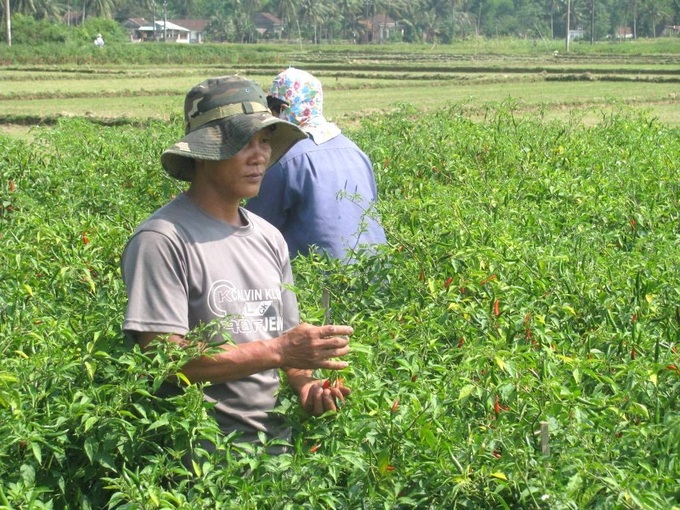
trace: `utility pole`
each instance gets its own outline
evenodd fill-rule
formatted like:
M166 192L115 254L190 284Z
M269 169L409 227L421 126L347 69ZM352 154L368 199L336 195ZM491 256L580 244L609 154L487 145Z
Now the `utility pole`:
M373 29L372 21L369 20L369 7L371 6L372 0L364 0L365 11L366 25L365 33L366 35L366 43L369 43L369 25L372 33Z
M566 50L567 54L569 52L570 38L570 9L571 1L567 0L567 6L566 27Z
M167 0L163 1L164 12L164 16L163 35L163 40L164 44L166 42L167 34Z
M11 24L10 9L9 0L5 0L4 5L5 10L6 28L6 37L7 45L11 47Z
M594 30L595 8L595 0L591 0L591 8L590 29L590 44L593 45L594 43Z

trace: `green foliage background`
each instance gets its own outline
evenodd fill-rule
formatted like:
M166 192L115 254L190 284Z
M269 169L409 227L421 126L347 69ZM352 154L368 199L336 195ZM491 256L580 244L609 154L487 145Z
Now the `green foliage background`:
M597 125L514 117L512 103L489 106L482 120L472 121L456 103L424 115L406 103L395 113L375 115L349 133L374 161L381 199L380 212L390 242L383 252L348 267L320 259L296 259L294 269L305 320L320 322L322 289L330 289L333 321L355 326L350 368L340 374L354 391L340 414L314 419L302 417L292 394L283 392L281 411L289 415L296 433L290 453L276 457L218 436L195 385L170 400L158 397L159 384L193 354L162 351L150 358L126 343L120 331L125 299L118 264L124 242L138 223L182 189L162 173L158 155L181 134L181 119L142 126L103 127L78 119L62 120L55 128L35 129L31 143L0 136L0 267L0 508L580 508L680 508L680 408L680 306L680 184L677 178L680 132L625 110L603 116ZM199 450L203 438L218 442L217 452L197 459L192 475L180 461L188 447ZM537 432L544 421L550 431L549 455L544 454Z

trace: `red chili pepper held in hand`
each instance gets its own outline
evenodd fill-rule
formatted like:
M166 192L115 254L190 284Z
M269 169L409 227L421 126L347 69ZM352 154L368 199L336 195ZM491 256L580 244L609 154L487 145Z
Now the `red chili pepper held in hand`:
M323 386L322 384L323 389L328 389L330 386L330 381L331 380L327 379L325 381L324 379Z

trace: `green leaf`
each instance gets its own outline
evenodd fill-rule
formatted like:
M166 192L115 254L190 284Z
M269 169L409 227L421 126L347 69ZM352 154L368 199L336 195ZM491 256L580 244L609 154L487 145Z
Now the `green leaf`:
M35 483L35 469L30 465L26 464L22 464L19 469L21 477L24 483L28 487L32 487Z
M100 419L96 416L91 416L86 419L86 420L84 424L84 431L86 432Z
M39 464L42 464L42 451L41 447L39 443L35 441L31 441L30 444L34 457L35 457Z
M0 382L6 383L9 382L13 383L14 382L18 382L18 378L13 375L6 372L0 372Z
M462 388L461 389L459 393L458 400L464 400L468 397L475 391L476 387L476 386L472 384L467 384L469 385L466 385Z

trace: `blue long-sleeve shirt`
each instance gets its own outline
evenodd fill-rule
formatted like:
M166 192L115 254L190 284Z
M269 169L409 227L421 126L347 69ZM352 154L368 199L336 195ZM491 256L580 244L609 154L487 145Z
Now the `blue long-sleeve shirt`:
M302 140L293 146L282 159L270 168L264 176L259 195L249 200L245 207L270 222L281 231L288 245L291 258L299 254L307 255L312 247L325 251L332 257L340 259L352 258L351 251L362 246L386 243L385 233L377 217L375 206L377 199L376 183L371 162L358 146L341 134L319 145L311 139Z

